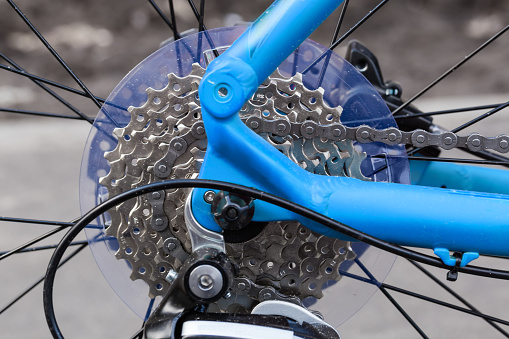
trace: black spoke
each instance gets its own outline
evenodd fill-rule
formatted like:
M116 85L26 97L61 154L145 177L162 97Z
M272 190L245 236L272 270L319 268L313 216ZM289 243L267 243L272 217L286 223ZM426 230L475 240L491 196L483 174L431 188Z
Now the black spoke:
M83 113L52 90L39 81L34 79L30 79L37 85L64 105L75 113L84 120L88 121L91 124L93 124L93 119L89 118ZM22 68L12 60L4 55L3 53L0 53L0 57L2 58L15 68L21 71L26 71ZM44 115L47 116L53 116L51 115Z
M181 38L179 34L177 30L176 32L176 28L172 23L162 11L159 7L154 1L155 0L148 0L148 1L156 11L164 22L166 23L173 32L175 37L175 41Z
M490 316L464 308L448 303L435 299L410 291L400 288L384 283L383 282L380 286L385 288L391 290L433 303L462 312L470 314L480 318L489 319L490 321L500 323L509 326L509 321L508 321ZM341 275L350 278L367 283L377 285L377 283L371 280L358 275L342 271L339 271Z
M13 222L21 223L36 224L54 226L66 227L70 227L74 225L74 223L72 222L67 222L53 221L34 219L15 218L13 217L1 217L0 215L0 221Z
M451 132L456 133L479 122L488 117L504 109L509 106L509 101L505 103L504 103L489 111L476 118L471 120L452 130L451 131Z
M171 22L173 23L173 28L174 40L176 41L181 38L178 32L177 23L175 13L174 5L173 0L169 0L169 6Z
M200 32L205 30L204 23L205 4L205 0L200 0L200 8L199 23L199 30Z
M400 106L395 110L394 109L393 114L396 114L409 105L414 101L443 80L445 78L460 67L466 62L489 45L503 34L509 29L509 25L505 27L493 36L472 52L440 76L411 98Z
M216 57L220 56L219 55L210 36L207 31L206 27L203 21L203 17L198 11L195 5L193 0L188 0L188 2L199 24L199 27L200 31L204 31L204 34L208 42L212 49L215 56Z
M26 248L15 253L17 254L31 252L35 252L43 250L51 249L55 249L58 245L59 244L53 244L55 245L50 245L34 247ZM87 241L78 241L70 244L69 246L75 246L85 244L89 242ZM7 251L3 251L5 252L0 252L0 256L1 255L8 253Z
M420 117L440 115L456 113L461 113L471 111L489 109L495 108L501 105L503 105L503 103L499 103L501 104L496 104L477 106L468 107L445 110L420 113L415 113L404 115L400 115L394 116L394 119L399 120L411 118Z
M81 96L88 97L88 95L84 92L68 86L49 80L35 75L24 71L20 70L1 64L0 63L0 68L28 78L42 82L50 85L67 91ZM95 97L96 100L103 103L107 100L99 97Z
M380 283L358 258L357 256L354 261L369 278L369 279L373 284L377 285L387 299L390 301L409 323L421 336L423 338L428 338L427 336L415 322L408 314L396 301L386 289L384 285Z
M332 50L339 46L341 43L366 21L373 15L390 0L383 0L376 6L367 14L355 25L350 28L344 35L329 46L329 49ZM325 52L320 56L301 73L305 74L326 56L328 52Z
M3 255L0 255L0 261L27 248L32 245L49 237L67 228L67 226L61 226L59 227L54 229L36 238L35 238L28 242L16 248L4 253Z
M423 300L433 303L437 304L444 307L453 309L457 311L469 314L478 317L503 324L509 326L509 321L508 321L487 315L465 308L426 296L410 291L397 287L390 285L384 283L383 286L388 289L407 295Z
M423 273L431 279L437 284L462 303L470 309L478 313L482 313L479 310L458 294L446 285L432 274L420 264L411 260L407 260ZM499 326L490 320L488 319L483 319L486 321L493 327L502 334L509 339L509 334L505 331Z
M386 4L390 0L383 0L376 6L367 14L355 25L348 30L342 37L334 42L334 43L328 48L332 50L339 46L345 39L349 36L358 28L363 24L373 15Z
M45 280L45 275L44 275L40 278L24 291L16 297L3 308L0 311L0 315L3 313L12 306L18 301L26 295L38 285ZM58 269L62 266L87 246L87 244L83 244L78 248L66 258L58 265Z
M71 69L53 48L45 39L32 23L28 19L25 15L17 6L12 0L7 0L9 3L26 24L39 39L54 57L68 73L82 89L92 101L96 104L98 108L101 108L101 105L94 95L93 95L85 85L76 75Z
M403 316L421 336L423 338L428 338L428 337L408 314L399 304L386 289L383 286L379 288L384 295Z
M349 0L345 0L337 23L336 28L331 41L331 47L338 38L341 26L344 19L349 2Z
M16 109L4 108L0 107L0 112L5 112L10 113L37 116L60 118L78 120L88 120L78 116L72 116L53 113L26 110Z

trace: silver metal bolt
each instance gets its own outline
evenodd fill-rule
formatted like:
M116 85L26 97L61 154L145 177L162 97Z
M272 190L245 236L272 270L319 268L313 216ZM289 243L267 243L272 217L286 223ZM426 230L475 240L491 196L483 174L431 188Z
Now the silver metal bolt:
M158 192L153 192L152 194L152 198L155 199L159 199L161 196L162 195Z
M336 138L337 137L341 136L342 133L340 129L333 129L333 134Z
M281 132L285 130L286 126L282 123L280 124L278 124L278 130Z
M509 142L506 140L502 140L499 142L499 146L504 149L508 147L509 146Z
M481 144L481 140L477 138L472 140L472 145L476 147L480 146Z
M264 293L262 297L263 297L264 300L269 300L271 298L271 294L269 293Z
M417 142L419 143L423 143L425 140L425 136L423 135L418 135L416 138Z
M203 275L199 277L199 286L201 290L206 291L210 290L213 286L214 285L214 281L212 277L210 275L206 274Z
M156 226L162 226L164 224L164 220L160 218L156 218L155 223Z
M257 121L253 121L251 123L250 122L251 128L255 129L259 127L259 123Z
M312 134L314 131L314 127L310 126L306 127L306 133L308 134Z
M388 139L391 141L395 141L397 139L397 135L395 133L391 133L388 135Z
M451 145L453 141L451 137L445 137L444 140L444 144L449 145Z
M158 166L158 168L160 172L166 172L167 168L167 166L162 164Z
M368 139L370 135L369 131L362 131L360 134L361 138L364 139Z
M165 280L171 284L176 279L178 274L175 270L171 269L170 269L165 279Z
M209 204L213 202L215 196L215 192L210 190L205 192L203 197L205 201L205 202L209 203Z
M241 282L241 284L240 282L237 286L239 290L243 291L247 288L246 284Z
M203 126L198 126L196 130L196 133L199 135L201 135L205 133L205 130Z

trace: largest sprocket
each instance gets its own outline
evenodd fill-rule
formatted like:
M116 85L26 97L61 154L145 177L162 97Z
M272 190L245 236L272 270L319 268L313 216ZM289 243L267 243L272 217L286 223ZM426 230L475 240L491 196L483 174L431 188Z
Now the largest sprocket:
M182 78L169 73L167 86L161 90L147 89L148 99L141 107L129 107L131 119L126 127L113 130L119 141L114 150L105 154L112 170L99 182L107 188L110 197L138 186L169 179L192 178L198 174L206 150L207 142L201 114L197 89L205 70L195 63L190 74ZM342 261L355 257L349 243L319 235L295 222L274 222L268 224L260 234L247 242L227 244L227 252L240 268L239 275L261 286L267 286L285 295L297 296L300 300L309 296L322 297L321 285L330 280L340 280L338 268ZM171 191L160 191L123 203L110 211L111 223L106 232L118 239L120 245L116 254L117 258L128 260L132 267L131 279L143 279L150 287L149 296L164 295L169 285L166 276L170 270L177 271L190 252L191 246L184 220L184 203L190 193L190 189L178 189ZM320 124L328 124L340 121L341 107L331 108L323 101L323 90L309 90L302 83L301 74L286 78L276 72L265 81L239 114L244 121L254 116L266 122L262 126L268 126L270 121L286 121L290 123L302 123L310 120ZM289 133L279 133L275 129L249 126L292 160L308 171L322 175L351 176L366 180L360 170L360 163L365 157L364 153L357 151L350 140L339 141L327 140L322 137L306 138ZM250 299L260 298L245 291ZM242 290L236 289L236 293L242 294Z

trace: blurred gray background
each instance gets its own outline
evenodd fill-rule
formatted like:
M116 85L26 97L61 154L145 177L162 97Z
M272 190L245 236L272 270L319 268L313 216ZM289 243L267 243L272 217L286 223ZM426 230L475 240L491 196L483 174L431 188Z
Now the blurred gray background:
M507 24L509 2L473 0L392 0L351 37L362 41L376 54L386 79L401 82L404 98L411 96ZM172 34L145 0L27 1L16 2L78 75L97 96L106 97L127 72L152 52ZM6 216L68 221L79 216L78 195L78 179L82 152L90 126L85 122L35 118L0 112L0 216ZM116 296L102 277L89 251L85 250L57 274L56 295L56 312L65 336L72 338L127 338L139 328L141 322ZM503 36L416 103L423 110L441 109L506 101L509 93L508 36ZM72 80L43 47L6 2L0 2L0 51L31 73L76 87ZM432 338L455 338L500 337L485 321L451 311L439 312L427 303L392 293ZM419 336L379 292L366 307L340 328L343 338L413 338ZM0 338L50 338L45 324L42 308L42 287L38 287L0 317ZM0 308L44 274L51 250L13 256L0 263ZM68 114L65 108L26 79L0 70L0 107L34 110ZM508 283L463 276L450 287L468 296L476 306L490 314L507 318ZM205 22L208 29L254 19L271 1L208 0ZM387 281L392 284L452 301L402 259L398 259ZM7 250L51 229L47 227L1 223L0 250ZM376 1L355 0L351 2L341 33L345 32L376 5ZM185 0L175 0L179 31L198 26ZM336 12L311 38L325 45L329 44L340 11ZM502 113L477 130L488 135L509 132ZM57 91L91 117L98 110L88 100ZM440 119L440 124L452 128L472 115L453 115ZM160 1L159 5L168 14L168 3ZM433 270L443 281L446 272ZM44 243L56 243L55 237ZM505 262L493 262L501 268ZM344 54L344 46L336 50Z

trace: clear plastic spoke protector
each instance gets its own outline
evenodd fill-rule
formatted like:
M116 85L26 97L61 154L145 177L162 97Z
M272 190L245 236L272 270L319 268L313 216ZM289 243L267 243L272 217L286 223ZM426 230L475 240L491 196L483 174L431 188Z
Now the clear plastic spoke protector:
M107 174L111 168L104 157L105 152L113 150L118 142L112 131L117 127L124 127L130 122L129 106L141 106L148 98L146 91L148 87L158 90L164 88L168 83L167 75L172 72L180 77L190 74L192 63L198 63L203 67L207 66L213 47L223 52L246 28L237 26L212 30L191 35L166 45L142 61L117 85L99 112L88 138L82 161L80 180L80 204L82 215L109 197L107 188L99 184L99 179ZM397 126L384 102L373 87L353 66L337 55L315 42L307 40L281 64L280 69L282 75L289 76L305 71L303 78L304 85L310 89L323 88L325 101L330 107L343 106L341 121L347 126L369 125L376 128L384 128ZM331 325L338 326L349 318L363 306L378 289L378 284L384 280L394 263L395 256L361 243L352 243L357 256L356 261L345 261L340 267L340 272L347 272L339 282L330 283L324 290L324 297L319 299L306 298L305 303L311 308L320 311ZM110 221L107 213L86 228L86 234L94 257L106 279L122 300L141 318L146 318L155 304L148 298L148 285L140 280L132 281L130 277L132 270L127 261L115 259L115 253L118 248L117 239L105 234L104 228ZM386 181L409 184L409 170L403 146L388 146L378 143L354 145L369 155L361 165L362 173L376 181ZM384 154L385 158L374 158L370 156ZM321 61L314 62L321 56Z

